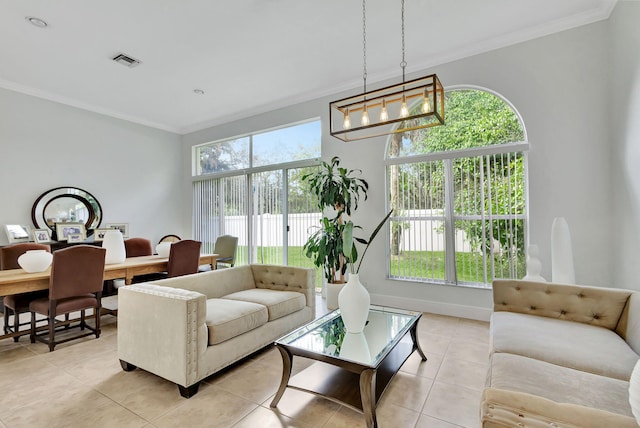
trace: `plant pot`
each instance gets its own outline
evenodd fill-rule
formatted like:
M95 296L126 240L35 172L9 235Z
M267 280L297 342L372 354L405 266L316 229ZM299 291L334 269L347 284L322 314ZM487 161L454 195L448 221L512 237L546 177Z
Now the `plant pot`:
M348 281L339 293L338 300L340 310L343 322L348 333L362 333L368 317L370 301L370 296L367 290L360 282L358 274L349 274Z
M45 250L30 250L19 256L17 261L19 266L28 273L42 272L48 269L52 262L53 255L49 252Z
M326 283L326 304L328 310L334 310L339 307L338 298L339 294L345 285L345 283Z

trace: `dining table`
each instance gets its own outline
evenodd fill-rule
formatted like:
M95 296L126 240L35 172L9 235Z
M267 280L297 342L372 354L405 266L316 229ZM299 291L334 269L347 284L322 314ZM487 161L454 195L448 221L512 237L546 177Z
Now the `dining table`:
M125 285L130 285L134 276L162 272L166 272L168 267L168 257L164 257L159 255L143 256L126 258L124 262L112 264L105 264L104 273L104 280L120 279L125 278ZM42 272L32 273L28 273L22 269L0 270L0 296L4 296L18 294L33 291L48 289L51 267ZM216 264L217 254L202 254L200 257L200 265L210 265L214 270Z
M130 285L135 276L161 272L166 272L168 268L168 257L157 255L142 256L126 258L123 263L105 264L103 280L124 279L126 285ZM49 266L44 272L29 273L21 269L0 270L0 296L4 296L48 289L51 269ZM218 254L200 254L199 265L210 265L215 270ZM29 334L28 330L4 334L0 334L0 340ZM45 325L37 329L45 329Z

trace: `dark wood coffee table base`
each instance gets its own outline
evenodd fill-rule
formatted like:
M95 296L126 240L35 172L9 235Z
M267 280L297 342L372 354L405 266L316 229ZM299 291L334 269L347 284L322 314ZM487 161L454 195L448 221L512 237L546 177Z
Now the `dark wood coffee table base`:
M296 352L295 355L321 360L291 378L291 371L294 354L286 347L276 343L276 347L280 351L283 361L283 372L280 386L270 406L276 407L283 395L287 387L298 390L315 394L347 406L364 414L367 427L377 427L376 406L388 384L411 354L417 350L423 361L427 360L417 341L416 332L418 321L410 329L412 343L401 341L391 350L376 369L358 364L324 358L307 352Z

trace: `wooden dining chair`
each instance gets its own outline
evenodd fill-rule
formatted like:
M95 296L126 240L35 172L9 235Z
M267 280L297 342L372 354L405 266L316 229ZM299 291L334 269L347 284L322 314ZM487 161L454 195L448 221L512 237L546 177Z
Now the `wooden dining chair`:
M201 242L193 240L182 240L172 244L168 261L167 277L173 277L196 273L198 272L200 257Z
M148 256L153 255L153 249L151 241L145 238L137 237L124 240L126 258L135 257ZM138 276L133 279L133 283L146 282L154 279L158 279L156 274L150 274ZM113 280L109 281L106 281L105 292L107 296L117 293L117 288L113 284ZM112 314L116 315L117 311L111 310Z
M99 247L87 245L78 245L54 252L49 285L48 296L31 301L29 308L31 312L31 330L30 339L32 344L37 340L48 345L51 353L58 344L95 334L98 339L100 335L100 313L106 250ZM80 334L59 340L55 339L56 325L68 325L75 320L61 322L56 320L56 316L63 315L80 311L80 323L69 327L74 328L80 328ZM37 313L48 317L48 332L37 334L35 327ZM95 321L95 328L86 323L85 314L86 309L93 309ZM86 333L85 329L91 330Z
M29 313L29 305L32 300L46 296L47 292L45 290L5 296L3 300L4 310L4 334L14 333L19 331L20 326L29 325L30 322L20 323L19 318L20 313ZM20 243L0 248L0 270L19 269L18 258L27 251L36 250L43 250L51 252L50 246L45 244L29 243ZM19 342L19 335L13 338L15 342ZM13 314L13 323L9 323L11 314Z
M125 250L127 258L132 257L148 256L153 254L153 250L152 246L151 241L145 238L135 237L124 240Z
M214 253L218 255L216 263L217 268L224 267L233 267L235 263L235 259L237 248L238 241L238 237L229 235L221 235L216 239L214 249Z

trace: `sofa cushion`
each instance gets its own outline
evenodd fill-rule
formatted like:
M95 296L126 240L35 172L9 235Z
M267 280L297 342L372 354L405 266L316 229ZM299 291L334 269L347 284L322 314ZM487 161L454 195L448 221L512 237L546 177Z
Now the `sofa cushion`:
M223 296L224 299L243 301L256 303L267 307L269 322L298 311L302 309L306 306L306 299L304 294L298 292L288 291L279 291L267 289L261 289L257 288L233 293Z
M492 340L492 352L502 352L526 356L562 366L628 381L634 366L639 357L622 338L612 331L605 328L569 321L518 313L504 312L494 312L491 320Z
M214 345L244 333L267 323L268 315L267 308L262 305L250 302L222 299L208 299L206 303L206 323L208 330L208 345Z
M615 413L632 416L631 410L628 399L628 382L577 370L522 356L504 353L497 353L492 355L490 364L489 377L487 381L489 387L535 395L560 403L566 403L595 408Z

